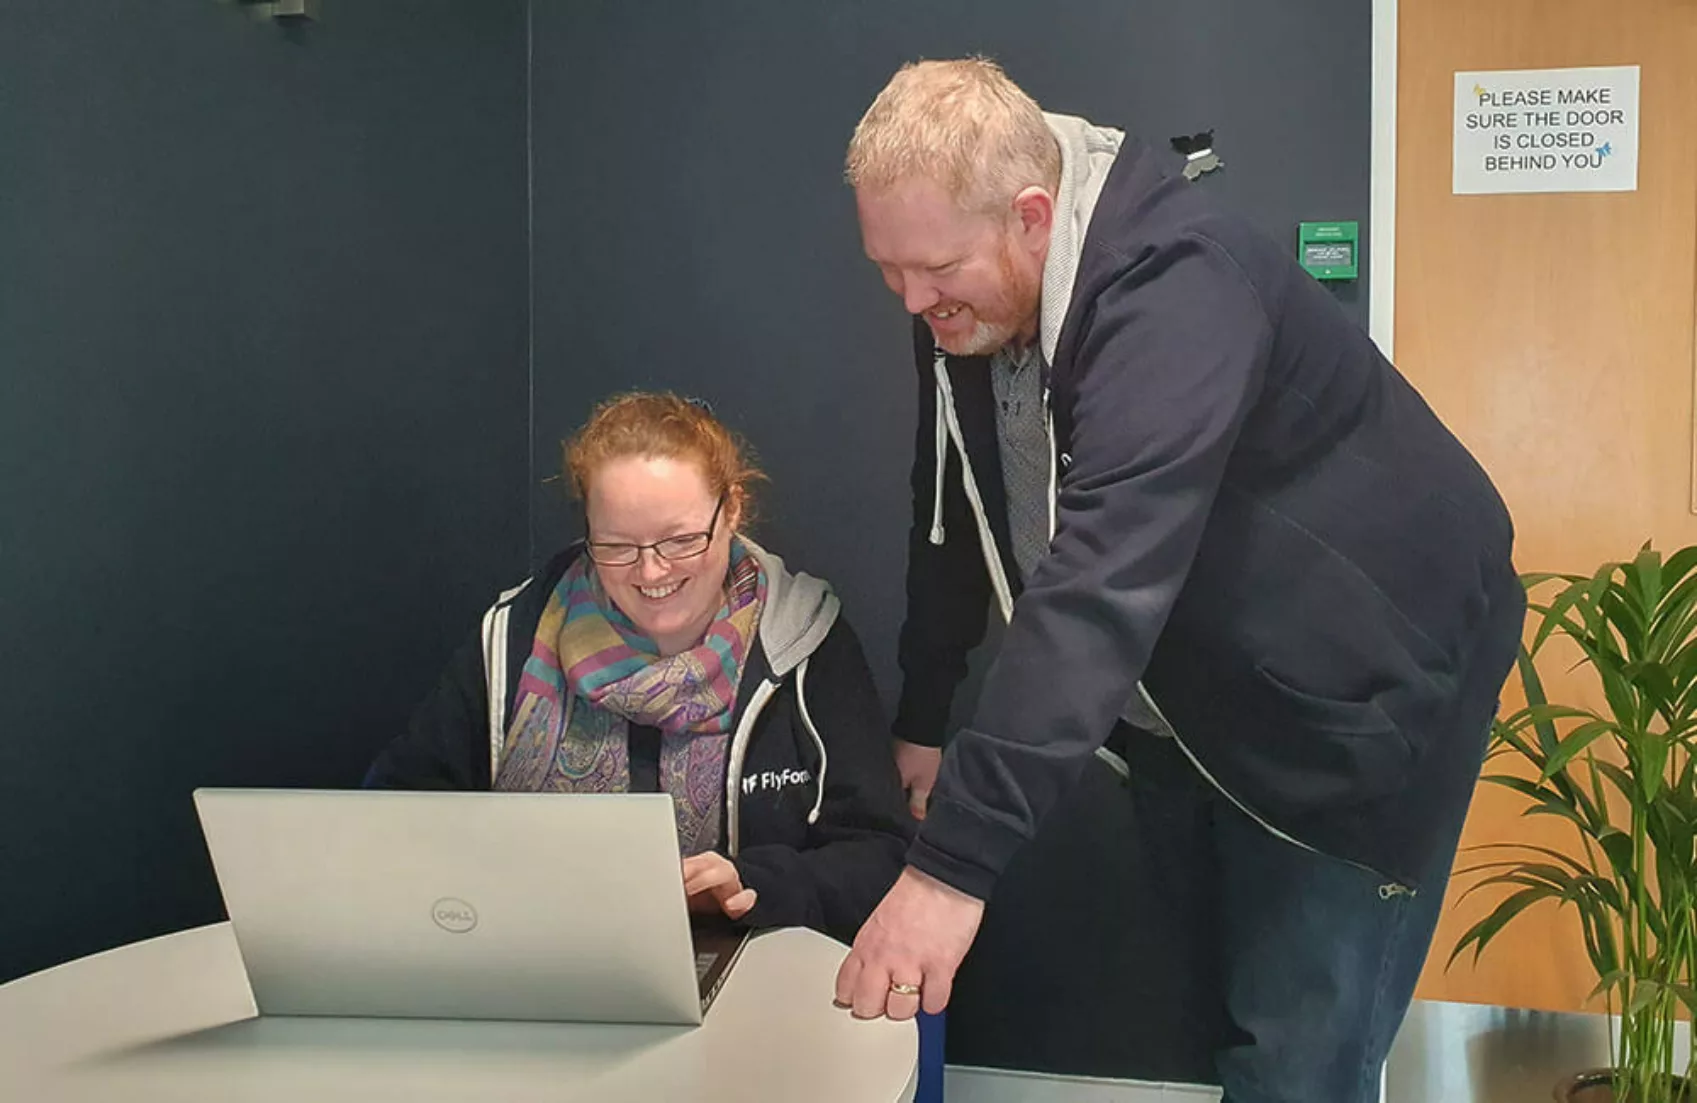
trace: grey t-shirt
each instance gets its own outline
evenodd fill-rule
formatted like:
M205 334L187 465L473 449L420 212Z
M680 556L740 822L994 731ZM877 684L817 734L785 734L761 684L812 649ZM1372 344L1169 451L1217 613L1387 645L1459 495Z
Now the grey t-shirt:
M1023 582L1029 583L1037 563L1047 551L1050 538L1050 488L1052 449L1045 405L1045 370L1038 345L1034 342L1022 348L1007 346L992 355L990 371L1012 549Z

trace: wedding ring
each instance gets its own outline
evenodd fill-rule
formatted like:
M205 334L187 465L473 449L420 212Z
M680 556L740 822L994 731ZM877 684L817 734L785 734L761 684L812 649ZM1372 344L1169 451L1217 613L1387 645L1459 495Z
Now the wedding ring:
M918 996L921 991L921 985L892 982L889 986L890 993L907 996Z

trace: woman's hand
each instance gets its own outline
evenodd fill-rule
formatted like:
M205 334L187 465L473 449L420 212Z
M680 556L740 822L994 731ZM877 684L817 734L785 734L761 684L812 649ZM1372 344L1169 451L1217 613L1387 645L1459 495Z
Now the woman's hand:
M754 889L743 887L736 866L722 855L711 851L685 858L682 865L685 890L690 910L698 912L722 911L729 919L740 919L753 907L758 897Z

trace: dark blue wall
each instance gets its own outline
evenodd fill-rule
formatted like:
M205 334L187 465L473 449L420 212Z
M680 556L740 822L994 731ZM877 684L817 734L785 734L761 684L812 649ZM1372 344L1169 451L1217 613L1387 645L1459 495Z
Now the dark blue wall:
M0 980L96 949L222 917L189 796L201 784L353 784L379 744L394 733L491 593L525 571L527 502L525 10L522 0L329 0L321 23L291 33L214 0L0 0L0 886Z

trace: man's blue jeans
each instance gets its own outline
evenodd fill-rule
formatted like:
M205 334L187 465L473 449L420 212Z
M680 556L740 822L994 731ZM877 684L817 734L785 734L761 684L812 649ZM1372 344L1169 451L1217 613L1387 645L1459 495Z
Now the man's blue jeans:
M1214 826L1224 1001L1232 1035L1215 1059L1227 1103L1376 1103L1382 1065L1413 995L1442 905L1449 860L1414 895L1365 869L1304 850L1275 837L1234 808L1220 808Z
M1454 846L1413 894L1362 867L1304 849L1269 832L1208 785L1171 740L1134 732L1125 746L1131 774L1129 786L1140 826L1150 846L1166 841L1202 858L1188 874L1213 881L1211 929L1197 932L1217 946L1226 1026L1216 1052L1216 1069L1227 1103L1377 1103L1381 1065L1410 1002L1440 913Z

